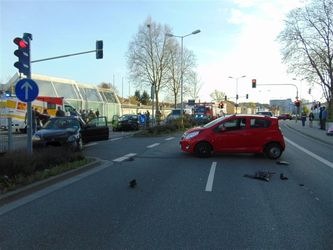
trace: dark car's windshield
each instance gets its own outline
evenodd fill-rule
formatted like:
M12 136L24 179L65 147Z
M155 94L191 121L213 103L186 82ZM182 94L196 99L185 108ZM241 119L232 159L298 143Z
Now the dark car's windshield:
M66 129L70 128L77 129L80 127L80 123L75 119L71 118L66 119L60 118L62 119L56 118L52 119L51 119L44 125L43 129Z
M137 120L138 118L138 116L136 115L124 115L119 118L120 121L131 120Z

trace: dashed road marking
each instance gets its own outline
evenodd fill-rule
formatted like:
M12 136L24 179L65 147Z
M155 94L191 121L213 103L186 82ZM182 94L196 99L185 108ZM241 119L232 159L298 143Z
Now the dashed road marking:
M152 144L146 147L148 148L152 148L157 146L161 144L159 143L156 143Z
M217 162L212 162L211 168L210 171L207 182L206 186L205 191L210 192L212 191L213 184L214 178Z
M121 157L114 159L113 162L121 162L126 160L136 155L136 153L130 153L128 154L127 154Z
M176 137L170 137L168 138L164 139L167 141L174 139Z

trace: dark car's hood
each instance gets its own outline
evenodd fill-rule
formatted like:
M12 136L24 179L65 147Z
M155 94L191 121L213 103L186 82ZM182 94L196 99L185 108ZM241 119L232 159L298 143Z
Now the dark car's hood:
M49 138L53 137L51 138L67 137L71 135L75 134L79 131L77 129L70 128L66 129L44 129L38 130L35 134L35 135L45 139L48 138Z

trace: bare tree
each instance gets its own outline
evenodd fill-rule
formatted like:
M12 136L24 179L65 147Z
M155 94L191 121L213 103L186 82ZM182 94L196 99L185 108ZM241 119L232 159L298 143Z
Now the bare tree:
M288 14L284 30L279 34L278 39L282 45L283 60L288 66L288 71L302 77L313 83L318 84L322 87L324 95L329 105L329 119L333 121L333 33L333 0L313 0L311 3L301 8L294 9Z
M100 88L109 89L113 91L114 93L119 94L119 92L115 84L103 82L99 84L98 87Z
M181 93L181 74L183 74L183 96L189 88L186 87L193 84L193 80L197 80L194 77L194 72L193 70L196 65L195 61L195 57L192 51L191 51L183 47L183 54L180 45L176 38L169 38L171 43L168 43L168 49L169 49L168 53L169 57L168 64L168 80L167 84L168 90L172 93L174 100L174 105L176 106L178 98ZM183 63L183 65L180 64Z
M199 98L199 93L201 89L202 85L202 84L199 79L197 73L194 71L188 73L187 75L186 84L184 90L185 94L190 98L196 100Z
M167 64L168 56L166 46L167 48L168 39L166 39L165 34L171 32L167 25L163 26L152 21L151 18L147 18L144 25L140 26L138 32L132 41L130 42L127 56L130 75L130 79L133 81L137 88L148 87L150 92L154 92L156 112L159 108L159 92L165 87L166 81L166 77L168 69Z
M224 100L225 100L225 98L226 94L223 92L219 91L215 89L214 92L211 93L210 96L214 102L220 102Z

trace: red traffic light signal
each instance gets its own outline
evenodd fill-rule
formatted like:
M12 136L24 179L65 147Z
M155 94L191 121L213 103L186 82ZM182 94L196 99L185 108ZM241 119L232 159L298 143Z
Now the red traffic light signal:
M14 63L14 66L18 69L20 73L22 73L27 76L30 76L30 71L31 73L30 66L30 52L29 39L27 42L26 40L22 38L17 37L12 41L18 46L17 50L14 51L14 55L18 57L18 61Z
M28 44L24 39L17 37L12 41L21 49L24 49L28 48Z
M256 88L256 79L252 79L252 88Z

